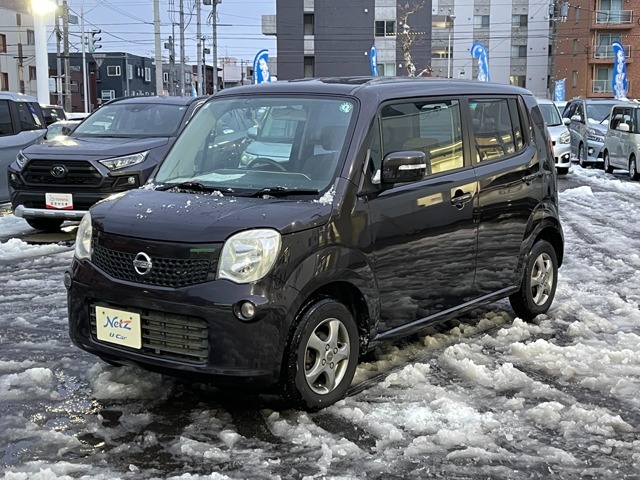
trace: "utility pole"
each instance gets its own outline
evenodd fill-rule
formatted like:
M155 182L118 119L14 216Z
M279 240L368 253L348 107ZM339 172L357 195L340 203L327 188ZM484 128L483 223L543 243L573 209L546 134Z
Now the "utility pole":
M202 56L201 33L201 7L200 0L195 0L195 6L197 14L197 53L196 57L197 69L197 95L199 96L203 94L203 72L201 64L199 60Z
M169 38L168 46L169 50L169 91L171 96L176 96L175 85L175 29L175 23L172 23L172 34Z
M56 68L56 81L57 101L58 105L63 106L62 83L62 77L61 43L62 37L60 29L60 25L61 17L60 10L61 9L57 8L55 14L55 22L56 44L57 57Z
M217 59L217 5L223 1L221 0L212 0L212 10L211 14L212 24L212 49L213 77L213 93L215 94L218 89L218 82Z
M67 2L67 0L63 0L63 10L62 14L63 26L63 44L64 66L64 110L71 113L72 105L70 87L71 78L70 71L69 46L69 12Z
M81 12L81 32L82 54L82 62L83 82L84 104L84 112L89 114L88 81L88 74L86 66L86 38L85 34L84 13L84 8L82 3Z
M156 95L162 95L163 91L162 58L160 25L160 19L159 0L154 0L153 4L154 12L154 26L155 60L155 73Z
M179 71L180 77L179 81L180 89L180 95L185 95L185 42L184 11L184 0L180 0L179 5L179 10L180 22L179 26L180 30L180 67Z

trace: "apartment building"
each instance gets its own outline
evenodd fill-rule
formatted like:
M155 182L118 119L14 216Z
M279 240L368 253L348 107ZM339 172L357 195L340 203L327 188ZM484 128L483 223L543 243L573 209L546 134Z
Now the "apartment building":
M640 71L637 54L640 50L640 0L573 0L569 7L566 21L558 23L556 28L557 42L556 58L554 76L559 79L565 78L566 98L578 97L611 98L613 94L612 82L614 55L611 45L613 41L620 41L624 47L626 55L628 86L627 97L632 98L640 98Z
M3 0L0 4L0 91L8 91L36 96L35 40L33 18L27 7L27 2L16 0Z

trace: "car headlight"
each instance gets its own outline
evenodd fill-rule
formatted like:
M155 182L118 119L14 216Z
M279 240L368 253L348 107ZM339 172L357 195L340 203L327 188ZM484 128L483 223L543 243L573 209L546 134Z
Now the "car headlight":
M591 128L590 127L587 131L587 139L590 140L597 142L603 143L604 141L604 137L602 132L598 130Z
M92 227L91 216L88 211L83 217L78 228L76 237L74 254L77 260L81 260L85 259L90 260L91 256Z
M225 242L222 250L218 267L217 278L230 280L236 283L250 283L261 279L267 275L275 263L281 247L281 234L273 229L256 229L241 232L234 235Z
M22 150L20 150L17 155L16 160L17 165L20 170L24 167L28 160L28 158L23 154Z
M107 167L111 171L127 167L141 163L145 160L149 152L147 151L140 153L113 158L102 160L100 160L100 163Z
M568 132L563 132L558 138L557 143L562 144L569 144L570 142L570 133Z
M252 153L243 152L241 156L240 163L241 165L245 166L249 164L249 163L259 157L257 156L259 155L250 154Z

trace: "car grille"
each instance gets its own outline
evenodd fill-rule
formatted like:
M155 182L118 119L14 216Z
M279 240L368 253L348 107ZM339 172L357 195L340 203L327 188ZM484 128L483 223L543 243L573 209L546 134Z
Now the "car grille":
M86 161L50 160L30 160L27 165L24 173L25 183L33 185L82 185L93 186L100 185L103 180L103 176L100 173L90 162ZM61 177L56 177L52 175L51 171L53 167L58 165L65 166L67 173Z
M133 262L135 258L134 254L109 249L99 244L95 236L92 243L93 251L92 260L95 265L113 277L127 281L152 285L177 288L206 282L210 271L210 259L206 258L190 259L153 257L152 262L152 267L149 273L145 275L140 275L135 271Z
M209 355L208 324L201 318L177 314L171 314L159 311L144 310L140 312L141 320L142 348L138 350L150 356L201 364L206 363ZM97 339L96 314L96 304L92 304L90 310L91 331L94 340L102 344L116 346ZM120 308L110 305L104 305L110 308ZM118 345L117 348L128 348Z

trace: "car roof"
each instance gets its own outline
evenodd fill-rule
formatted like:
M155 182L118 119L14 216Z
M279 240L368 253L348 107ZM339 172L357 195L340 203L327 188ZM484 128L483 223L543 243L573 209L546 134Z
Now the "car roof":
M420 96L427 94L432 95L473 94L509 94L532 95L528 90L516 86L470 80L452 79L444 79L428 77L328 77L324 78L313 78L265 83L254 85L241 86L219 92L213 98L239 95L304 93L315 94L329 94L376 98L380 101L401 97Z
M0 92L0 100L11 100L15 101L36 102L37 104L37 100L35 97L19 93L7 92Z
M199 100L203 100L209 97L204 96L197 97L187 96L131 96L129 97L123 97L109 101L105 104L121 103L150 104L162 104L185 105L189 105Z
M536 101L540 104L555 104L552 100L543 98L537 98L536 96Z

